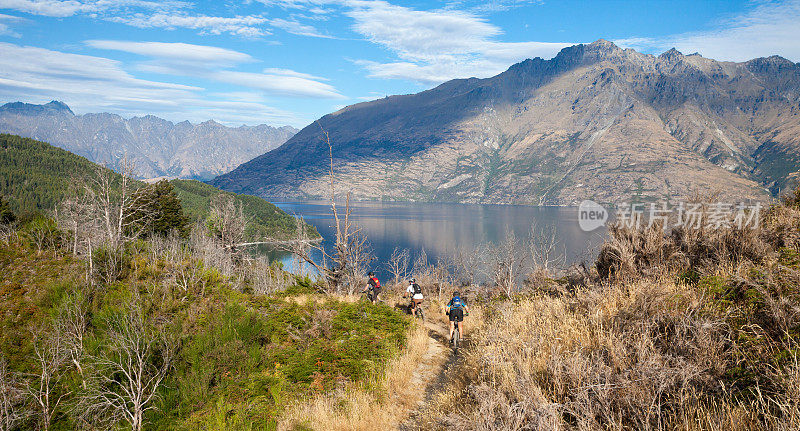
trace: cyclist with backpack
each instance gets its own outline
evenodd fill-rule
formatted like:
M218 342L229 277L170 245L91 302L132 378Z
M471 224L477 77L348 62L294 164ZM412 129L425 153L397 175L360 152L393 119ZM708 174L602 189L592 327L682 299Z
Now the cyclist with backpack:
M462 322L464 315L469 313L466 303L460 296L459 291L454 291L453 296L447 305L447 310L446 314L449 316L450 328L450 338L452 342L455 326L454 322Z
M369 272L367 284L362 292L369 292L368 295L373 303L374 304L378 302L378 296L381 290L381 286L379 280L375 276L373 272Z
M406 290L406 296L411 296L410 309L412 315L415 315L418 306L420 308L424 298L422 291L421 286L417 284L414 278L411 278L408 286Z

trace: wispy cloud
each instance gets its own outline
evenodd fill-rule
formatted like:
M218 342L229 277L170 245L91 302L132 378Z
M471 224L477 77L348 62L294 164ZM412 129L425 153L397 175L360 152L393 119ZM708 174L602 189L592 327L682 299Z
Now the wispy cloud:
M22 12L37 15L55 17L67 17L77 15L86 15L96 18L140 28L153 28L172 29L183 28L197 30L202 33L215 34L229 34L253 38L271 34L266 27L268 19L262 16L238 16L228 17L194 14L187 12L195 5L191 3L179 1L119 0L0 0L0 8L16 10Z
M258 90L270 95L279 96L309 98L338 99L345 98L332 85L325 83L327 79L313 75L288 69L276 68L267 68L259 72L229 70L242 63L251 63L256 61L249 55L236 51L216 47L178 43L142 42L99 40L91 40L84 43L94 48L124 51L145 57L149 60L138 63L137 70L167 75L196 77Z
M127 0L99 0L89 1L67 0L0 0L0 8L11 9L31 14L55 17L66 17L84 13L95 13L133 8L157 10L169 10L187 7L189 3L178 1L169 1Z
M168 29L185 28L198 30L212 34L220 34L225 33L248 37L258 37L272 34L262 26L269 19L259 16L247 16L225 17L163 13L149 14L139 13L131 16L117 16L109 18L110 21L122 23L140 28L159 28Z
M142 42L111 40L88 40L84 43L92 48L121 51L146 56L188 61L209 61L231 63L251 62L255 61L250 55L236 51L217 47L182 43Z
M139 79L125 71L121 62L101 57L68 53L40 48L0 42L0 100L12 101L19 100L44 102L54 99L64 100L78 112L93 112L104 111L117 113L125 116L151 114L174 120L202 121L211 118L227 124L254 124L261 123L303 125L309 120L292 113L266 105L259 96L230 98L214 93L208 93L201 87L158 81Z
M25 20L19 17L4 14L0 14L0 35L10 36L18 38L22 36L11 28L10 23L17 23L25 21Z
M477 13L489 13L506 11L534 4L539 4L543 3L543 0L456 0L448 3L446 7L448 9L462 9Z
M406 79L428 84L438 83L449 79L461 77L486 77L499 73L515 62L531 57L552 57L561 49L572 43L519 42L502 42L495 40L503 33L501 29L478 15L456 10L421 11L380 1L368 2L361 1L348 3L356 7L345 13L356 21L352 28L374 43L384 46L397 55L398 61L386 63L362 60L356 62L368 69L372 77Z
M332 38L332 36L322 33L317 29L311 25L303 24L295 20L288 20L279 18L269 20L271 26L284 30L289 33L297 35L322 38Z
M739 61L776 54L786 57L796 62L800 60L800 15L800 0L759 3L748 12L717 23L714 28L704 31L685 33L657 38L633 37L614 41L621 46L630 47L647 52L661 52L673 47L685 53L698 52L704 56L720 60Z

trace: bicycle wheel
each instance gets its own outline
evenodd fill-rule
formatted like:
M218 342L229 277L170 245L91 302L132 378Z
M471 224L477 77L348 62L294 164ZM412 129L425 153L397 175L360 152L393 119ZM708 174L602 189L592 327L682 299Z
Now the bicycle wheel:
M453 344L454 350L458 350L460 343L460 330L458 325L456 322L456 324L453 337Z

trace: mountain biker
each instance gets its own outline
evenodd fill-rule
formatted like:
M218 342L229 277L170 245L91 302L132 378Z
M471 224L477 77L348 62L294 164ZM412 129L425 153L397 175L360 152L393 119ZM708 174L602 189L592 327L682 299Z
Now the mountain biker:
M379 280L375 276L373 272L368 272L368 279L367 284L361 293L369 291L373 304L377 303L379 294L381 290L381 286Z
M422 305L423 300L423 296L421 287L417 284L413 276L409 281L405 296L411 296L410 309L412 315L414 315L417 307Z
M447 315L449 316L450 328L450 339L452 342L455 327L454 322L462 322L465 312L468 314L469 312L465 302L460 296L459 291L454 291L453 296L447 305ZM463 335L463 325L461 330Z

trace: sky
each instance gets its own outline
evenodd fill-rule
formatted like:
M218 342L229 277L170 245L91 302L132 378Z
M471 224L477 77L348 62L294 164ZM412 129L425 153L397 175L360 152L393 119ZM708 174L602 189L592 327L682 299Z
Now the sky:
M245 1L149 0L0 0L0 102L45 103L53 99L67 103L76 113L111 112L127 117L151 114L173 121L200 122L211 119L230 126L264 124L303 127L319 117L348 105L389 95L419 92L454 78L490 77L529 57L552 58L562 47L604 39L654 55L674 47L687 54L696 52L717 60L740 61L777 54L800 63L800 0L651 1L489 0L368 1L364 0L249 0Z

